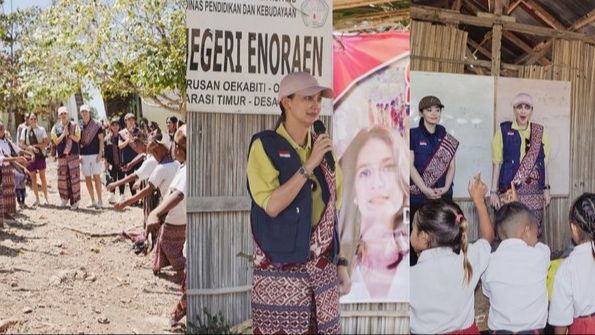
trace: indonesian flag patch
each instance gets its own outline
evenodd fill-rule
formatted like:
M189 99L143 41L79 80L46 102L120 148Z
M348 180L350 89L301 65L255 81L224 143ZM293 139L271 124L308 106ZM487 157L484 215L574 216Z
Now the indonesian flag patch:
M427 146L427 141L423 140L422 139L419 143L420 146Z
M279 153L279 157L286 158L290 158L291 156L288 150L280 150Z

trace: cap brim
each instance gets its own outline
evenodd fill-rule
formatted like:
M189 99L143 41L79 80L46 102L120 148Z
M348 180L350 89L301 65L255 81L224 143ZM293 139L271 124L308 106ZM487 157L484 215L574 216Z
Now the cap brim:
M316 94L320 92L322 97L326 98L330 98L329 99L333 97L333 91L331 88L320 86L314 86L296 92L294 93L303 96L311 96Z
M421 106L420 105L419 110L422 111L425 109L429 108L433 106L437 106L441 109L445 107L444 106L443 104L433 104L425 106Z
M533 107L533 104L529 102L525 101L520 101L515 103L514 102L513 107L517 108L516 107L522 104L525 104L530 106Z

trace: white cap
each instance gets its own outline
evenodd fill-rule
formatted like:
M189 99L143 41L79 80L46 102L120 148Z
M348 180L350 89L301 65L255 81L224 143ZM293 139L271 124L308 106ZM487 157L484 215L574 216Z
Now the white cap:
M532 107L533 107L533 102L532 98L529 94L525 93L518 93L520 94L516 95L513 101L513 107L515 107L521 104L526 104Z
M65 114L69 114L69 112L66 106L63 106L58 109L58 115Z

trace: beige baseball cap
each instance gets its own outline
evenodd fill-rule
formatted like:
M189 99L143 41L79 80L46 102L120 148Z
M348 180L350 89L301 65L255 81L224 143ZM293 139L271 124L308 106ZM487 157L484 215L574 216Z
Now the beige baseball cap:
M321 92L322 97L329 98L333 98L333 89L319 85L318 80L307 72L295 72L285 76L280 83L279 94L278 96L279 100L290 95L295 94L306 96L310 96L315 94Z
M90 105L83 104L85 105L81 105L79 111L80 112L81 112L85 111L90 112L91 110L89 106Z
M526 104L532 107L533 107L533 102L532 98L529 94L525 93L519 93L514 98L512 106L515 107L521 104Z

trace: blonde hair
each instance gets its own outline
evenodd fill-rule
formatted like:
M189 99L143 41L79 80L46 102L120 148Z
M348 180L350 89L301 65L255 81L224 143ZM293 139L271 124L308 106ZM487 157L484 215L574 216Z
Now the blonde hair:
M470 284L473 274L473 270L470 262L468 258L468 231L469 225L468 220L464 218L460 224L461 234L461 251L463 254L463 266L465 273L465 278L467 283Z
M409 203L409 154L406 141L398 134L397 130L389 129L383 126L374 126L359 131L347 148L340 160L340 164L344 175L342 208L341 208L339 220L339 234L341 247L345 256L350 260L351 270L355 262L351 261L355 256L360 262L366 247L361 242L361 213L357 207L353 204L352 200L355 196L354 182L356 174L356 162L362 147L369 141L373 139L379 139L385 143L391 148L397 167L397 182L403 192L403 207L400 208L395 216L395 226L397 226L397 221L402 216L404 207Z

